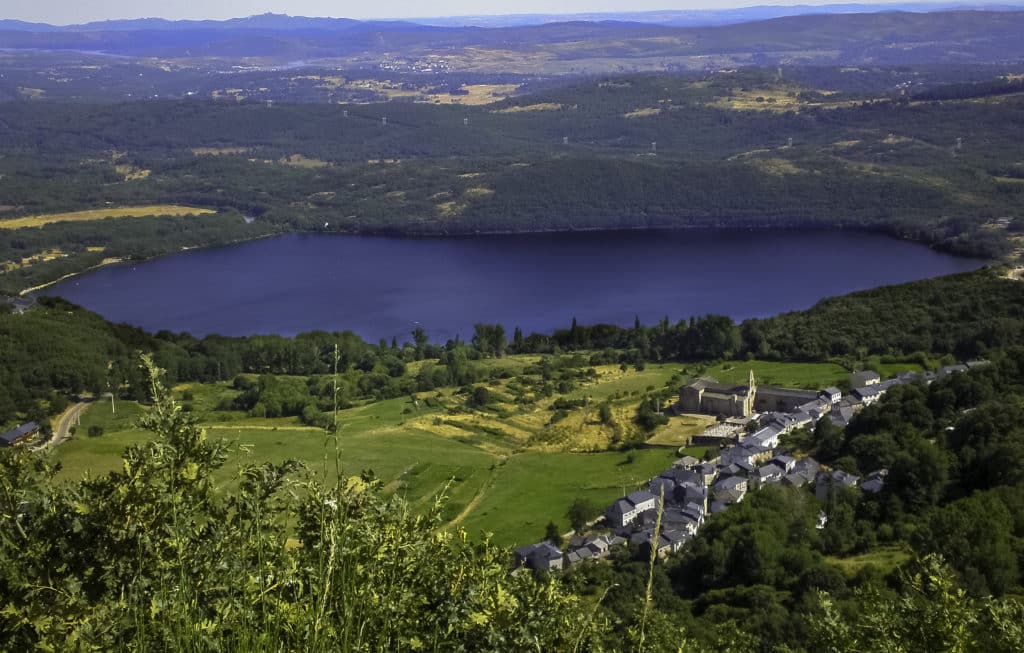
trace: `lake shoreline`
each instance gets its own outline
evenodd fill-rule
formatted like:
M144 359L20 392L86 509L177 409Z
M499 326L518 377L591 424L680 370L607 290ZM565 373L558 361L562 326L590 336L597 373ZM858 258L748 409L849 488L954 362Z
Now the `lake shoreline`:
M367 339L406 337L415 324L423 324L434 341L471 336L476 321L522 327L524 333L545 333L567 326L574 317L585 323L627 324L638 315L647 321L718 313L739 320L806 308L829 296L985 267L986 260L956 257L879 233L734 229L644 230L629 230L412 238L330 232L296 232L215 248L196 248L151 260L104 267L79 278L65 280L47 290L116 322L127 322L151 331L170 330L200 336L216 333L227 336L266 334L291 335L310 330L352 331Z
M423 233L394 230L372 230L338 231L318 229L303 230L299 229L265 234L233 241L192 247L184 247L179 250L141 258L122 258L107 260L75 272L65 274L56 279L17 291L19 296L28 296L60 283L111 265L143 263L174 256L189 251L198 251L232 247L258 241L294 235L325 235L352 236L414 240L442 240L487 237L612 233L663 232L667 233L701 231L754 233L812 231L830 233L857 233L881 235L895 240L922 245L932 250L960 258L984 260L990 265L997 264L1012 265L1008 260L988 257L974 257L944 248L938 244L904 234L895 233L885 225L877 227L834 225L823 225L819 223L804 223L798 221L788 225L740 224L713 225L703 224L682 224L666 226L653 226L593 227L541 229L456 231L449 233Z

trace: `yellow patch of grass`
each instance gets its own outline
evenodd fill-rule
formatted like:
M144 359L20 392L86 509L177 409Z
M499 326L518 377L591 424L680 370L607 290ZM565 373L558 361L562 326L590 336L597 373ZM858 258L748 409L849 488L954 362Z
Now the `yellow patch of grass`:
M538 103L530 105L516 106L493 110L493 113L517 113L535 111L555 111L563 109L563 105L556 103Z
M477 199L493 195L495 191L489 188L481 186L467 188L463 193L463 197L467 199Z
M625 118L632 119L652 116L659 115L661 111L659 108L640 108L625 114L623 114Z
M856 146L862 142L861 140L843 140L841 141L837 141L833 143L834 146L840 148L845 149Z
M753 110L782 112L799 108L799 103L795 96L789 95L786 91L777 89L734 89L732 96L717 98L712 105L735 110Z
M330 163L322 160L306 157L300 154L293 154L280 158L279 163L290 166L309 169L321 168L330 166Z
M406 191L397 190L386 193L387 198L396 200L404 202L406 198Z
M436 104L446 104L476 106L490 104L505 99L518 89L518 85L512 84L479 84L477 85L463 85L459 88L466 94L430 94L425 96L426 101Z
M781 87L777 88L733 89L731 96L718 98L710 105L735 110L754 110L780 112L799 110L812 107L830 109L852 106L855 102L849 101L835 101L835 100L811 102L798 99L799 87ZM820 95L827 96L835 95L835 91L825 90L816 90Z
M889 145L899 144L912 142L913 138L898 136L894 134L889 134L886 138L882 140L882 143Z
M105 251L106 248L103 246L87 246L86 251L93 253L99 253Z
M34 227L40 227L46 224L61 222L80 222L102 220L108 218L129 218L153 216L180 216L197 215L217 213L213 210L177 205L153 205L149 206L116 207L62 213L44 214L4 220L0 220L0 228L11 229Z
M438 213L441 217L448 218L460 215L465 209L467 205L452 201L447 201L436 204L436 206Z
M58 248L52 248L31 256L22 258L16 261L7 261L0 264L0 271L6 272L30 267L35 264L53 260L67 256L67 254Z
M995 176L994 178L997 182L1017 184L1021 184L1024 183L1024 179L1017 178L1013 177Z
M152 171L148 169L141 169L128 164L119 164L114 166L115 172L120 175L121 175L124 181L129 181L145 179L149 177Z
M225 147L221 148L207 147L197 147L192 149L193 154L197 156L215 156L240 154L248 152L251 148L239 147Z
M678 447L689 445L691 437L702 433L717 421L714 417L699 415L684 415L677 417L671 417L668 424L658 429L653 437L647 439L647 444L653 445Z

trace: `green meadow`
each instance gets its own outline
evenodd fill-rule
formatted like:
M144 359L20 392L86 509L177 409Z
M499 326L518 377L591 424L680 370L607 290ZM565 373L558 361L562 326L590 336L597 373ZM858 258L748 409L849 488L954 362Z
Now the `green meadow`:
M690 416L674 418L646 439L654 448L623 451L573 447L571 442L555 446L534 441L529 437L543 431L551 414L547 398L525 408L504 404L505 410L465 410L451 388L433 394L441 399L432 409L408 397L378 401L340 411L338 436L329 438L318 428L302 425L297 417L275 418L254 417L224 407L239 392L226 383L177 385L175 395L212 437L223 439L235 446L220 475L227 482L242 465L294 459L306 464L307 473L333 481L339 471L345 476L371 472L381 481L386 492L404 495L415 507L426 507L443 494L445 522L463 527L474 537L486 531L500 544L516 545L540 539L548 522L555 522L563 532L568 531L567 509L578 498L604 506L670 466L682 445L709 422ZM564 394L569 398L613 399L616 421L629 421L641 396L648 391L670 389L696 375L710 375L727 382L744 383L751 368L760 382L807 388L822 387L846 379L847 371L836 364L730 361L710 366L672 364L650 365L641 371L600 365L597 378ZM73 438L53 452L65 479L118 470L123 449L151 437L135 425L144 408L133 402L118 401L113 413L109 401L97 401L85 412ZM564 422L578 441L593 442L602 427L595 421L593 405L573 410ZM518 376L537 357L509 357L483 363ZM89 437L90 427L101 427L102 435ZM704 452L698 447L687 452L699 456ZM521 433L517 440L506 433ZM500 383L490 386L500 393Z

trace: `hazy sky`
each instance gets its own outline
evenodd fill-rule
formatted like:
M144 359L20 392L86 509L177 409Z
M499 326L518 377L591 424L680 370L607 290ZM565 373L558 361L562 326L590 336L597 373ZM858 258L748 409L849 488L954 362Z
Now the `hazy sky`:
M357 2L349 0L209 0L202 2L195 0L0 0L0 18L66 24L121 18L158 17L170 19L221 19L246 16L269 12L303 16L321 16L363 18L427 17L464 15L533 13L575 13L705 8L725 8L755 5L834 4L843 0L561 0L494 0L483 3L478 0L379 0L375 2ZM866 4L887 4L886 0L844 0Z

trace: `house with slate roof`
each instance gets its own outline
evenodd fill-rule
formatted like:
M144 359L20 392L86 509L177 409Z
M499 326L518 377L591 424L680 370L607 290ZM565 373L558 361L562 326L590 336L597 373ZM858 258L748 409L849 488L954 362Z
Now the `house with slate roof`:
M870 386L879 383L881 380L880 376L877 372L870 370L865 370L863 371L853 373L850 378L851 386L857 388Z
M10 430L0 434L0 447L9 447L24 444L40 431L40 425L33 421L30 421Z
M548 571L564 569L564 556L561 550L549 542L545 541L540 543L523 546L514 550L514 564L516 568L524 567Z
M643 491L637 491L618 500L606 510L605 515L613 528L622 528L632 523L642 513L656 508L658 503L658 497L649 492Z

